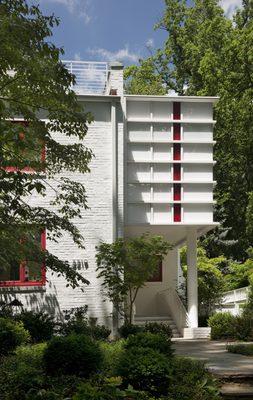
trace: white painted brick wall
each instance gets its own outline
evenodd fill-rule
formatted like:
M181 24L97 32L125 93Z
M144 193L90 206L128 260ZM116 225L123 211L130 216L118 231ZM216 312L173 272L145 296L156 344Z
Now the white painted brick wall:
M66 287L66 280L61 276L53 275L47 270L48 283L44 289L37 288L33 290L24 288L6 289L1 289L2 297L10 293L16 293L26 308L43 309L48 311L56 316L60 315L62 310L87 305L89 316L98 318L99 323L110 325L110 317L112 310L112 306L110 302L104 300L102 293L101 282L97 278L95 255L95 247L101 241L112 242L112 128L110 119L111 105L110 101L96 103L95 108L96 119L90 126L84 142L86 146L92 149L95 155L90 164L91 172L87 174L75 173L70 173L66 175L76 181L83 183L87 192L89 209L82 211L83 219L75 221L85 239L85 249L80 249L74 245L69 235L63 234L59 244L47 240L47 249L61 259L73 262L80 261L88 263L88 270L83 266L80 272L90 281L90 285L84 287L84 293L79 288L75 289ZM120 215L119 222L119 232L123 232L123 168L122 164L123 156L123 130L121 104L117 103L117 115L119 119L117 126L118 136L118 160L120 165L119 170L119 187L118 191L119 197L118 207ZM49 203L54 194L53 189L48 188L47 197L43 200L33 195L31 200L34 205L41 204L50 208ZM62 143L70 143L73 139L62 137L56 134L56 138ZM86 108L92 111L94 107L92 103L88 103ZM55 186L55 181L50 183Z

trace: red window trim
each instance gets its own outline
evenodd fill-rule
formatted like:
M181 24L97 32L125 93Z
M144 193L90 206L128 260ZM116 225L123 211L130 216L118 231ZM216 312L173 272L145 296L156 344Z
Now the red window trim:
M149 282L162 282L163 278L162 265L162 261L160 261L158 265L158 268L154 275L147 281Z
M0 287L17 287L23 286L27 287L32 286L44 286L46 283L46 269L45 262L42 263L41 268L41 280L39 281L25 281L25 269L26 263L25 261L20 263L19 272L20 280L14 281L0 281ZM42 250L46 250L46 231L44 230L41 234L41 246Z
M181 118L181 103L179 102L173 102L173 120L180 120Z

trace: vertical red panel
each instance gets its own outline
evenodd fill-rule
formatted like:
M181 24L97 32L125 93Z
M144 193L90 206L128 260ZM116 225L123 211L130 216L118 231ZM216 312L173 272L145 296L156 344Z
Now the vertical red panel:
M179 204L174 204L174 222L181 222L181 205Z
M173 187L173 197L174 201L180 201L181 199L181 185L179 184L174 184Z
M180 120L181 118L181 103L179 102L173 102L173 119L176 120Z
M173 160L180 160L181 158L181 145L179 144L175 144L174 142L173 149Z
M176 123L177 124L173 124L173 140L180 140L181 138L181 128L180 124Z
M173 180L176 181L180 181L181 179L181 164L174 164L173 169Z

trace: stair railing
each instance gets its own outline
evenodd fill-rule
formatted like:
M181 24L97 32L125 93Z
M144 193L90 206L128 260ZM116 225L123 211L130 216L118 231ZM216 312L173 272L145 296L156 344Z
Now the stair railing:
M177 292L174 288L171 287L167 289L162 291L158 294L158 295L163 303L166 302L167 307L169 312L177 327L178 331L182 334L183 334L183 329L189 326L189 319L188 314Z

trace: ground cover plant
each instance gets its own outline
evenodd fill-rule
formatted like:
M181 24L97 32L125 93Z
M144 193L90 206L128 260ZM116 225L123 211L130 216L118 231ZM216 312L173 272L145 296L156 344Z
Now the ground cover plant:
M246 343L248 344L242 343L239 343L235 344L230 344L226 347L228 351L229 352L237 354L240 354L248 356L253 356L253 344L251 343Z

